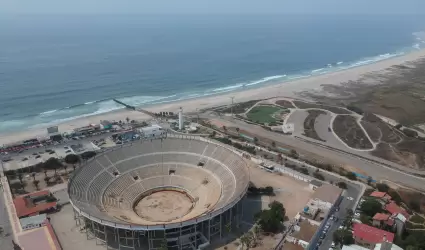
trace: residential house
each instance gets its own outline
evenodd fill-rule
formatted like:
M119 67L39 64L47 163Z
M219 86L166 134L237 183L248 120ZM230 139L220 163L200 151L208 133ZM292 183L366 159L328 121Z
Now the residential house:
M356 244L369 248L374 248L377 244L382 242L385 241L392 243L394 239L394 233L388 232L368 225L364 224L357 223L353 225L353 236Z
M383 228L387 223L390 218L391 215L382 213L378 213L376 214L375 214L372 220L373 220L372 224L374 227Z
M392 200L392 197L388 194L385 192L373 191L369 196L374 198L381 202L382 205L384 205L388 203Z

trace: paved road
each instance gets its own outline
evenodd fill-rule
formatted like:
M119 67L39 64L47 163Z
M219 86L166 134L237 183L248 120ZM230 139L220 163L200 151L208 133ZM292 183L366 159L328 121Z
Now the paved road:
M403 184L410 187L418 189L424 189L423 184L424 178L412 175L408 172L414 172L415 170L398 165L369 155L365 153L356 155L349 154L323 147L313 143L296 138L292 136L278 134L274 132L268 131L256 125L251 125L230 117L212 117L209 115L204 115L203 118L213 118L223 122L224 123L232 123L241 129L249 131L256 134L261 137L276 141L280 143L288 145L301 150L310 152L319 156L330 159L334 162L344 165L352 166L365 172L369 175L378 180L390 180L397 183ZM366 160L360 156L364 157L395 166L401 170L392 168Z
M2 192L0 195L0 226L3 230L3 232L0 236L0 249L3 250L13 250L12 240L13 240L12 228L9 219L8 213L6 209L6 206L3 194L3 189L4 188L0 187L0 191Z
M354 211L357 205L357 201L359 200L362 195L362 187L353 183L349 182L342 178L338 176L333 175L323 171L319 172L324 176L327 182L337 183L341 181L347 183L347 189L343 193L343 198L339 206L339 211L332 213L335 217L339 218L338 221L329 220L330 226L326 234L326 236L321 242L319 249L327 250L330 248L333 241L333 234L339 227L343 221L347 214L347 209L351 209ZM311 177L316 170L316 168L311 168L307 166ZM288 159L288 163L289 162L298 166L301 167L301 165ZM319 232L320 235L323 232Z

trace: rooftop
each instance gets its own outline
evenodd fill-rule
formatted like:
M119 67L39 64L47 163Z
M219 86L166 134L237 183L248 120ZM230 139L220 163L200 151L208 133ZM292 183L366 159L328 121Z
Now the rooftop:
M20 219L20 223L22 227L25 227L29 225L42 224L47 218L46 214L40 214L35 216L27 217Z
M373 220L383 221L387 221L389 219L390 215L388 214L380 213L376 213L373 218Z
M324 184L316 189L316 190L312 197L314 199L318 199L322 201L332 203L332 204L336 202L336 201L340 196L342 192L342 189L339 188L330 184Z
M300 230L296 232L292 235L295 238L308 242L311 240L318 229L318 226L311 224L310 224L308 220L305 220L299 223Z
M353 235L354 237L362 240L372 244L383 242L384 238L386 238L388 242L393 242L394 238L394 234L365 224L361 224L357 223L353 225Z
M410 217L406 210L405 210L399 206L394 202L392 202L390 203L385 205L385 210L392 214L398 214L398 213L402 214L405 218L409 218Z
M370 196L371 197L379 198L383 198L386 194L386 192L383 192L375 191L371 193Z
M18 218L35 215L39 214L39 213L50 209L57 206L57 201L52 202L48 202L44 197L50 196L50 192L46 190L47 191L40 191L16 197L13 201L14 202L15 208Z
M46 226L26 231L19 236L19 243L22 249L41 250L60 250L62 249L55 234L51 225L47 219L46 221Z

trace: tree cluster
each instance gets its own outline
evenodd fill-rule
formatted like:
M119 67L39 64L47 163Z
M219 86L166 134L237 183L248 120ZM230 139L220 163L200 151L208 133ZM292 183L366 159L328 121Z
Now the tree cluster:
M271 196L274 195L274 191L273 187L269 186L264 187L260 187L258 188L254 186L250 186L248 187L248 191L250 194L259 195L267 195Z
M255 215L255 218L257 222L265 232L276 233L283 229L283 224L282 224L285 218L285 215L286 211L282 203L275 201L269 204L269 209L265 209Z
M368 216L372 217L377 213L381 212L382 210L382 205L378 200L374 199L367 199L361 204L360 209L362 212L364 214Z
M341 245L350 245L355 243L352 232L350 230L344 229L340 229L336 231L335 231L333 235L333 240L336 244Z

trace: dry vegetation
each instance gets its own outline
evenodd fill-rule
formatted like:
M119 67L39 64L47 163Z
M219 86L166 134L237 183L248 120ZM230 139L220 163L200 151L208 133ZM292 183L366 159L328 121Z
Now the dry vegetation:
M285 108L295 108L295 107L291 101L285 100L277 100L275 103L275 104Z
M312 108L319 109L327 110L336 114L352 114L352 112L344 108L337 107L320 104L304 102L302 101L296 101L298 100L292 102L299 108L302 109L308 109Z
M315 122L317 117L322 114L326 114L327 113L321 110L308 110L308 115L304 121L304 135L313 139L321 141L326 141L321 138L318 135L315 129Z
M349 146L353 148L360 149L370 149L373 147L371 143L357 122L356 118L350 115L338 115L335 119L333 123L333 130L337 136Z
M355 81L350 81L337 85L323 85L323 94L319 92L311 93L306 91L300 94L324 104L330 105L347 106L347 105L354 106L364 111L364 117L361 121L362 125L374 142L379 143L376 149L371 153L375 156L407 166L418 169L425 169L425 141L414 138L408 138L396 129L380 120L374 113L390 118L405 126L413 126L425 123L425 59L421 59L416 61L394 66L379 72L374 72L367 74Z
M370 73L355 81L346 82L339 85L324 85L323 94L319 93L311 93L305 92L301 94L323 103L342 106L353 105L358 107L366 112L378 114L388 117L395 120L404 125L412 125L425 123L425 59L421 59L404 65L396 65L384 71Z

